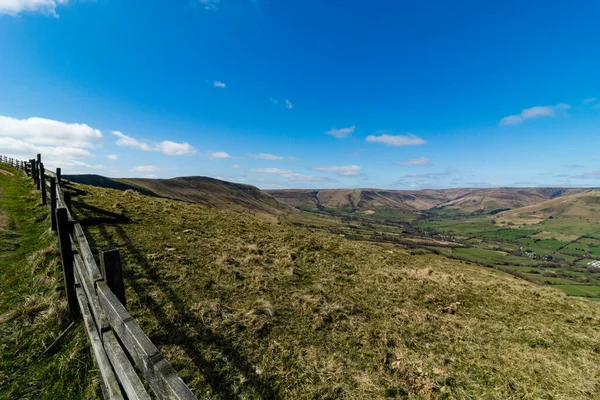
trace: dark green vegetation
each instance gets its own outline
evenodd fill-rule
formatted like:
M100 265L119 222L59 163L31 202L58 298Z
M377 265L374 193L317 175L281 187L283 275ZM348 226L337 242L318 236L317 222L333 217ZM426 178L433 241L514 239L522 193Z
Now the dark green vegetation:
M31 180L25 177L23 172L0 164L0 399L89 399L98 397L98 383L85 331L79 323L70 327L66 306L59 253L55 235L48 230L50 226L48 209L39 205L39 193L34 190ZM65 331L64 336L55 341Z

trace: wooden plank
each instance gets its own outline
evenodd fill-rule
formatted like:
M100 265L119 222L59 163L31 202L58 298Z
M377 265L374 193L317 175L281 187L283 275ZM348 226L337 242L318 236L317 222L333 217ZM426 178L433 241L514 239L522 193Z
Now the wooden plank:
M40 163L40 169L41 189L42 205L46 205L47 203L47 198L46 193L47 189L46 184L45 170L44 165L43 163Z
M57 184L57 208L66 208L66 204L64 200L64 196L59 184Z
M105 350L122 387L126 395L129 400L149 400L150 398L141 381L136 373L127 356L118 341L113 331L108 331L103 334L102 338Z
M57 204L56 185L56 178L52 177L50 179L50 197L51 219L51 227L52 231L56 231L57 229L56 216L56 212L55 214Z
M40 170L41 158L41 154L37 154L36 166L36 170L37 180L36 182L38 191L39 190L41 190L40 181L40 176L39 174Z
M188 400L197 399L160 352L107 286L106 282L98 282L97 287L100 303L108 318L111 326L158 398L163 399L171 399Z
M74 225L74 232L78 242L79 246L80 253L83 260L86 268L91 279L95 282L103 280L101 272L96 263L92 253L88 242L84 232L80 224L77 221Z
M48 177L52 177L56 178L56 174L53 172L49 170L45 170L45 175Z
M99 252L100 264L100 269L103 277L108 286L123 305L126 308L125 288L124 283L122 263L119 249L111 249L111 250Z
M69 211L70 213L72 209L71 194L71 193L67 191L66 190L63 194L65 203L66 206Z
M57 184L60 186L62 184L61 179L61 168L56 168L56 176Z
M108 398L117 400L123 398L119 385L113 370L105 352L103 345L93 320L86 297L85 293L81 286L77 285L76 290L77 298L81 311L84 323L92 349L96 363L98 367L107 392Z
M56 215L57 225L63 268L63 275L67 296L69 312L71 318L77 318L79 314L75 292L74 283L73 254L71 248L70 228L66 208L60 208L56 210Z
M86 293L88 302L98 331L103 332L110 330L110 326L104 312L100 306L96 292L94 282L92 282L83 265L83 262L79 254L74 254L75 269L80 283Z
M34 159L32 159L30 160L31 164L31 176L34 182L37 186L37 177L36 164Z

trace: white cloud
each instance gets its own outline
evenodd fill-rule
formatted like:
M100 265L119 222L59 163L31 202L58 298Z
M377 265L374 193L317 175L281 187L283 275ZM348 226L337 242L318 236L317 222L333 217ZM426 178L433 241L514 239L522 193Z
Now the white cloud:
M334 129L329 130L331 131L324 132L327 134L335 137L339 139L344 138L354 133L356 126L352 126L348 128Z
M195 154L196 150L192 146L186 142L178 143L170 141L164 141L156 144L156 150L164 154L169 155L188 155Z
M138 172L142 172L149 173L163 171L163 169L159 167L152 165L146 165L144 166L137 166L131 169L131 171Z
M348 166L327 166L313 167L314 170L329 172L333 172L339 175L344 176L356 176L360 174L363 168L357 165L352 165Z
M421 158L413 159L409 159L401 161L396 162L395 164L401 166L422 166L431 165L431 160L425 157L419 157Z
M118 131L113 131L111 133L119 138L116 143L119 146L127 147L139 150L151 152L160 152L167 155L191 155L196 153L195 148L186 142L178 143L170 141L164 141L155 144L151 144L148 142L139 140L126 135Z
M587 98L583 100L583 104L589 104L593 103L597 101L597 98L595 97L590 97L592 98Z
M34 158L38 154L42 154L42 161L47 168L54 168L58 167L65 168L73 167L90 168L102 168L102 165L94 165L88 164L82 161L95 157L90 151L81 148L66 146L42 146L31 143L27 141L8 137L0 137L0 145L3 155L21 160L28 160Z
M95 157L89 149L99 144L103 137L100 131L85 124L75 123L69 123L37 117L22 119L0 116L0 148L4 155L22 160L28 160L34 158L38 153L42 155L42 159L47 169L59 167L76 169L67 171L71 173L90 168L103 168L103 165L92 165L83 161Z
M214 81L213 86L219 88L226 88L226 84L220 81Z
M284 160L284 157L266 153L261 153L257 154L252 154L248 157L252 158L259 159L263 160L276 161Z
M85 124L73 123L69 123L43 118L35 117L24 119L17 119L0 115L0 136L5 136L23 140L38 145L47 145L52 146L67 145L71 147L78 147L89 148L101 141L103 137L100 130L92 128Z
M107 159L115 161L118 160L118 156L115 154L110 154L106 156Z
M565 111L570 109L572 105L562 103L552 106L537 106L525 109L522 110L520 114L510 115L505 117L500 120L499 125L508 125L517 124L521 123L526 120L541 117L548 117L555 116L557 111Z
M119 146L128 147L140 150L147 151L153 151L152 147L147 143L138 140L128 136L118 131L112 131L112 134L119 138L116 143Z
M286 108L290 109L294 108L293 107L292 103L288 100L286 98L285 105L286 103Z
M51 16L58 17L56 10L56 6L67 4L69 0L0 0L0 14L6 14L14 16L22 12L39 12Z
M278 104L278 100L273 98L268 99L270 100L270 101L273 105L277 105Z
M382 134L378 136L372 135L367 136L366 140L367 142L380 143L390 146L396 147L403 146L418 145L422 145L426 144L426 141L412 134L404 135L396 135Z
M232 158L232 156L225 152L213 152L209 155L209 159L225 159Z
M242 166L238 164L233 164L228 167L235 169L239 169L243 167Z
M306 175L296 173L290 170L277 168L258 168L256 169L250 169L249 172L274 174L288 179L293 181L316 182L321 182L328 180L325 178Z

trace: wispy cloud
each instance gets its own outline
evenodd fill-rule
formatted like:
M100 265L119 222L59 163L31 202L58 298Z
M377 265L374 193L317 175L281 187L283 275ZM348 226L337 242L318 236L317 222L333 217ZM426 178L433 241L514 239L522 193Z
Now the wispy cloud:
M218 5L220 1L221 0L198 0L201 5L203 5L205 10L208 10L215 11L218 9Z
M106 157L107 159L115 161L118 160L118 156L115 154L108 154Z
M232 164L230 165L229 166L229 167L235 169L239 169L243 167L239 164Z
M138 172L149 173L162 171L165 169L152 165L144 165L142 166L137 166L131 169L131 171Z
M575 179L600 179L600 170L596 170L598 171L593 171L582 173L584 174L570 176L570 178Z
M112 134L118 137L116 144L123 147L127 147L139 150L151 152L160 152L167 155L191 155L196 153L196 149L187 142L178 143L170 141L163 141L159 143L152 144L146 141L142 141L126 135L118 131L112 131Z
M447 171L441 172L428 173L420 174L415 174L405 175L404 178L415 179L433 179L435 180L452 175L454 171L450 169L445 170Z
M425 157L419 157L421 158L413 159L409 159L401 161L395 162L396 165L401 166L426 166L431 165L431 160Z
M258 168L256 169L250 169L249 172L259 173L274 174L288 179L293 181L314 182L325 182L329 180L327 178L305 175L296 173L290 170L277 168Z
M293 107L292 103L288 100L286 98L285 103L287 109L292 109Z
M220 81L214 81L213 84L214 87L221 88L226 88L226 84Z
M510 125L522 123L526 120L541 117L551 117L556 115L557 111L565 111L570 109L572 105L562 103L552 106L537 106L525 109L522 110L520 114L510 115L505 117L500 120L499 125Z
M390 135L385 133L378 136L372 135L367 136L366 141L374 143L381 143L386 145L395 147L417 145L422 145L426 144L426 141L412 134L404 135Z
M569 164L565 165L566 168L570 168L575 169L582 168L585 166L578 164Z
M209 155L209 159L228 159L233 157L229 154L225 152L213 152Z
M323 166L313 167L314 170L329 172L333 172L341 176L356 176L361 174L363 168L357 165L350 165L348 166Z
M356 128L356 126L350 126L352 127L337 129L332 129L324 133L333 136L339 139L345 138L354 133Z
M59 16L56 11L57 6L67 4L69 0L0 0L0 14L5 14L15 16L23 12L37 12L58 18Z
M591 98L587 98L583 100L583 104L589 104L594 103L598 100L597 99L596 97L589 97Z
M273 98L270 98L269 100L273 105L277 105L278 104L278 100Z
M249 155L249 158L259 159L263 160L276 161L284 160L286 158L272 154L264 153L260 153L258 154L253 154Z

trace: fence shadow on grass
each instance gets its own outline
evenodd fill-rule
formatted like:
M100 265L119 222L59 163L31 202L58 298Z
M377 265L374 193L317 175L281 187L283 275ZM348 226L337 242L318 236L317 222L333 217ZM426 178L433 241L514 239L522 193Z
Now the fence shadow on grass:
M226 373L227 369L240 373L258 396L265 399L280 399L278 392L268 379L259 376L250 362L226 337L205 326L199 318L190 311L178 293L163 279L161 275L129 237L119 223L129 223L130 221L119 220L120 215L78 202L74 202L75 209L91 211L95 214L106 215L105 219L100 217L88 219L88 222L93 222L102 238L110 248L120 247L124 254L129 254L140 268L128 268L125 264L124 271L126 284L134 290L140 302L151 310L161 327L165 327L169 334L149 335L152 342L158 345L177 345L183 350L202 375L214 393L224 399L238 398L239 394L234 391L235 383L230 374ZM165 294L168 301L177 314L176 319L187 323L192 326L192 334L181 327L173 325L172 319L163 310L165 304L160 304L149 294L152 287L147 284L148 279ZM218 362L206 359L200 349L208 346L218 349L226 361ZM93 235L86 233L91 246L97 253L97 245ZM107 228L114 232L112 235ZM142 279L147 281L142 283Z

